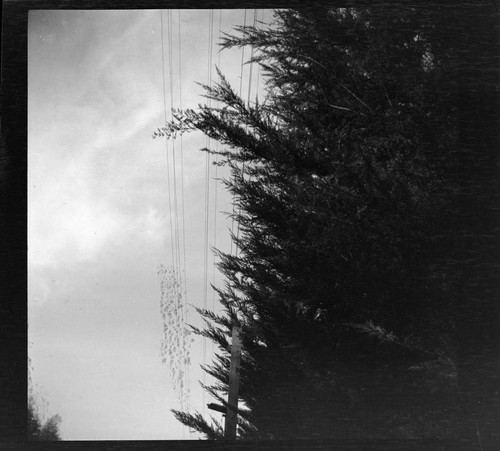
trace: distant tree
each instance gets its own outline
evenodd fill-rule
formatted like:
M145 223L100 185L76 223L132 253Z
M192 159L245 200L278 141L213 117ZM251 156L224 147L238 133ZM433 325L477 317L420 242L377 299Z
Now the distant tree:
M456 367L454 307L447 283L448 253L442 231L452 204L449 164L457 142L457 88L451 70L455 49L439 38L443 11L400 6L369 8L323 8L277 11L272 28L238 27L238 35L224 37L223 47L252 45L266 78L266 101L245 103L222 77L219 86L206 87L206 95L223 106L175 112L173 120L155 134L170 136L197 129L226 146L217 154L232 169L232 178L224 183L237 200L234 216L240 230L232 237L239 249L238 255L220 253L220 268L228 283L217 292L225 314L198 310L210 322L206 329L194 331L217 342L220 352L205 370L218 381L205 389L224 406L228 383L229 341L232 326L241 325L243 347L240 394L247 407L240 412L239 436L256 438L345 437L444 437L452 435L461 409ZM222 428L198 414L174 412L180 421L212 438L220 438Z
M41 397L35 394L32 376L33 372L33 368L31 358L28 358L28 393L27 416L27 434L29 440L60 440L59 431L59 425L61 421L61 417L57 414L44 421L43 416L40 412L40 404L44 405L46 402L43 397Z
M28 400L28 437L30 440L49 441L56 441L60 440L59 429L59 425L61 421L61 416L57 414L51 417L44 422L38 412L34 398L31 395Z

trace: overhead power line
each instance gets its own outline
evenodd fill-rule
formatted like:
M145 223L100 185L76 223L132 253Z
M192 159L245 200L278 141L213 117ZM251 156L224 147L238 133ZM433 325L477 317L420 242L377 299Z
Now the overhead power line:
M239 94L240 99L242 95L243 77L244 60L245 46L242 46L241 60L240 67L240 77ZM236 209L234 200L233 202L232 209L231 232L231 236L234 236L234 224L235 222L234 217ZM244 10L244 15L243 30L247 29L246 28L247 13L247 9ZM231 239L230 250L230 254L233 255L233 239ZM237 251L235 248L235 254ZM236 243L235 246L236 249Z
M174 212L175 221L174 228L175 254L177 262L177 268L180 274L181 263L180 258L179 218L178 200L177 191L176 158L175 140L172 140L172 162L173 184ZM173 88L174 84L173 75L173 22L172 11L168 10L168 48L169 70L169 81L170 103L171 110L170 119L172 119L172 111L174 107L174 92Z
M251 48L249 74L248 85L248 89L246 101L247 108L250 108L250 99L252 84L252 80L253 64L252 60L254 55L254 46L252 43ZM256 8L254 11L253 24L253 28L256 28L258 10ZM237 227L236 240L239 241L240 231L240 222L238 221ZM245 162L243 162L242 167L242 178L245 179ZM238 256L238 246L236 243L235 251L235 255ZM242 215L241 214L241 205L238 211L238 216ZM247 130L249 126L245 125L245 133ZM245 11L245 27L246 25L246 9ZM241 82L240 84L240 98L241 96Z
M174 238L172 218L172 205L170 183L169 155L168 140L165 140L166 157L167 171L167 181L168 201L169 217L170 231L171 253L171 257L172 265L175 270L175 256L174 258L175 251ZM167 124L167 105L166 94L165 75L164 36L163 15L163 11L160 11L161 37L162 63L162 72L163 92L164 114L164 120Z
M204 273L203 296L203 308L207 310L208 292L208 262L209 240L209 218L210 182L210 152L207 150L210 149L210 139L207 135L206 140L205 178L205 194L204 247ZM213 43L213 10L211 9L209 13L208 47L207 70L207 85L212 87L212 65ZM206 365L206 337L203 337L203 365ZM206 408L205 395L205 390L203 390L203 403L204 409ZM206 385L206 373L203 371L203 384ZM208 102L208 107L211 108L211 100L209 97Z
M186 252L185 220L185 208L184 185L184 165L183 142L183 135L180 133L180 151L181 173L181 194L182 216L182 232L183 254L183 259L184 263L183 267L184 285L184 290L185 300L187 300L187 275ZM179 60L178 69L179 91L179 107L182 111L183 106L182 101L182 74L181 70L182 66L181 31L181 11L179 8L178 13L178 50ZM187 309L186 314L187 316Z
M183 138L181 133L180 138L180 155L181 177L181 198L182 230L183 263L182 268L184 295L184 303L183 307L184 313L185 328L189 323L189 318L187 304L187 274L186 251L185 222L185 208L184 185L184 169L183 146ZM181 12L179 8L178 13L178 71L179 93L179 109L182 110L182 73L181 69L182 65L181 32ZM190 387L190 365L189 363L186 365L185 380L186 387ZM188 410L190 410L189 397L188 398Z
M187 299L185 236L183 151L181 136L180 181L177 176L177 168L175 139L171 141L171 152L166 138L167 187L168 195L168 207L170 231L170 257L172 264L172 268L158 271L162 278L161 297L162 316L164 323L165 342L169 344L168 350L171 354L170 364L173 377L174 386L179 390L181 409L190 411L190 379L189 372L190 360L189 341L186 328L187 322ZM166 32L167 36L167 62L165 56L165 36L163 11L160 11L163 97L164 117L165 123L170 119L175 106L175 98L174 94L175 78L174 18L172 10L167 10ZM180 68L181 62L181 45L180 14L179 10L177 74L179 81L179 107L182 108L182 84ZM180 215L178 189L179 182L181 191L182 223L182 237L180 230L179 219ZM167 112L167 73L166 66L168 60L168 92L170 99L170 118ZM167 349L164 342L163 351ZM183 250L181 255L181 241ZM184 284L181 282L184 275Z
M214 186L214 203L213 242L213 246L215 250L217 243L217 213L218 191L218 159L219 143L216 139L215 146L215 163ZM222 23L222 10L219 9L218 39L220 42ZM216 255L214 252L213 265L213 278L212 283L215 284L216 266ZM221 53L217 51L217 66L221 71ZM212 310L216 309L215 308L215 291L214 289L212 300ZM220 74L218 74L217 83L220 84L221 79ZM219 108L220 101L217 101L216 108Z

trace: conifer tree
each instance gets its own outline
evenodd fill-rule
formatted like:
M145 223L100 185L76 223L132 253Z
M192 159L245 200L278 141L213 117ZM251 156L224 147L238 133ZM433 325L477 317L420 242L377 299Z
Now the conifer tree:
M414 8L324 8L275 11L275 24L266 28L243 27L223 39L222 48L252 45L266 81L266 100L247 103L238 96L220 72L220 85L205 86L206 96L221 103L219 108L200 105L198 110L175 111L174 119L154 134L171 137L196 129L222 144L218 157L232 170L232 177L224 183L236 200L234 217L240 231L232 237L238 248L237 256L219 252L226 286L217 290L225 314L198 310L208 321L207 329L194 331L211 339L220 347L213 363L204 369L218 381L205 389L221 404L226 405L231 330L234 325L242 327L242 359L240 396L246 407L239 411L239 436L243 438L384 437L412 438L450 435L457 408L456 374L452 343L453 321L446 289L443 256L436 252L436 237L447 205L446 162L456 140L456 119L447 72L449 56L439 45L432 16ZM195 413L174 412L180 421L214 439L222 437L222 426Z
M28 420L28 440L49 441L60 441L59 426L62 418L57 414L43 421L42 420L33 397L31 396L28 400L27 420Z

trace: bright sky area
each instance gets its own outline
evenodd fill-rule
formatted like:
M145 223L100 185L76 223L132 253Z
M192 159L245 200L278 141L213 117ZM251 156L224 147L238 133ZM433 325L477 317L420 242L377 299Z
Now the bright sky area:
M164 74L167 111L173 106L194 107L205 101L197 82L207 83L209 70L211 15L210 10L137 10L119 11L33 10L29 16L28 77L28 327L32 387L46 417L58 413L62 418L60 433L64 440L198 439L175 419L169 409L180 409L179 394L173 389L171 368L161 360L160 348L164 335L160 304L160 281L157 274L159 264L171 265L171 236L168 181L167 153L172 151L163 138L152 140L153 131L164 124ZM188 323L199 327L203 324L192 306L204 307L205 192L205 153L198 151L207 143L202 135L195 133L183 136L183 167L177 144L176 177L183 172ZM245 10L213 10L213 78L216 82L215 64L219 65L236 91L242 86L244 99L248 93L249 65L245 66L240 84L242 49L218 52L216 45L220 25L223 32L245 22ZM210 167L209 244L228 252L230 222L222 212L231 210L231 200L220 183L214 182L215 168ZM199 364L212 361L213 345L204 343L208 354L204 358L202 339L191 335L190 408L206 413L205 404L211 401L198 384L203 378ZM209 253L208 281L222 286L222 277L213 270L214 256ZM270 21L273 12L258 9L256 18ZM208 307L218 309L212 289L208 289ZM256 96L258 71L254 67L251 97ZM246 10L246 24L252 24L255 10ZM219 167L217 176L229 176ZM209 411L215 418L222 419L219 413ZM162 19L163 23L163 71L162 64Z

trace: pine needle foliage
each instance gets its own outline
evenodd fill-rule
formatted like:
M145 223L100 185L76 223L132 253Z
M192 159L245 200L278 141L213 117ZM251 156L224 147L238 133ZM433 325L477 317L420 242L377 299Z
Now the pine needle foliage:
M456 116L450 93L454 85L447 77L450 55L440 44L436 30L439 16L412 7L324 8L276 11L271 27L240 27L222 39L221 48L254 46L253 62L259 63L266 82L266 99L247 102L238 96L219 70L220 83L205 87L206 96L219 108L202 105L196 110L174 111L172 120L153 134L174 139L179 134L197 130L220 143L219 150L205 149L231 168L231 178L223 182L236 201L233 215L240 232L232 237L240 252L236 255L218 252L227 285L217 291L225 314L218 315L206 310L197 310L206 321L206 329L193 331L212 340L220 349L213 363L204 368L217 382L206 390L224 406L228 382L231 327L241 326L242 350L240 397L248 408L239 415L239 438L377 438L446 437L453 433L453 416L456 411L456 377L451 340L453 323L445 285L442 258L435 246L441 218L447 207L446 161L456 142ZM175 411L178 420L213 440L223 436L220 424L207 422L201 415Z

